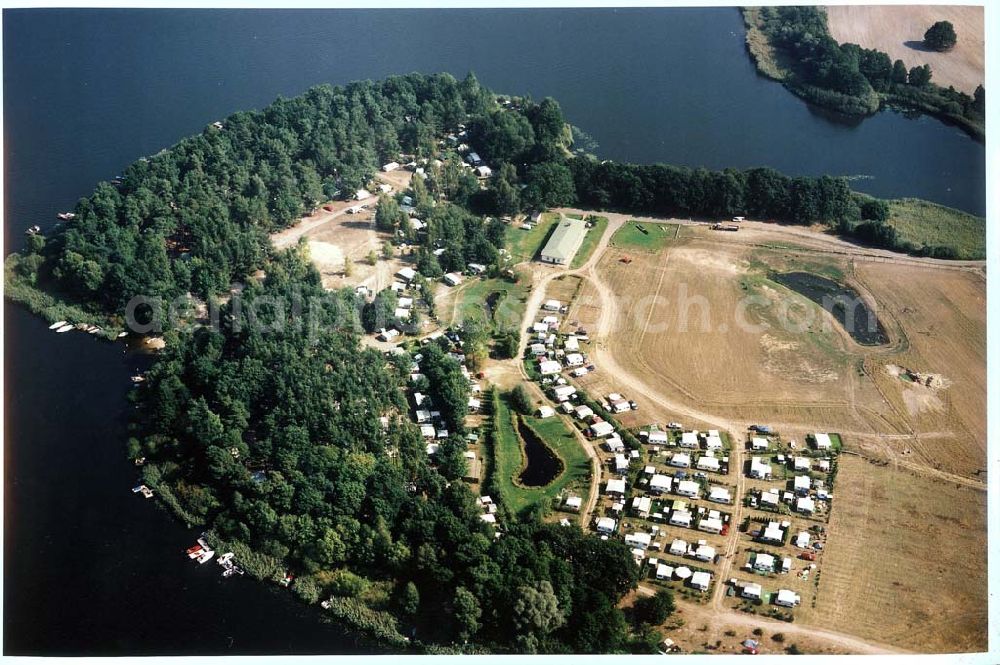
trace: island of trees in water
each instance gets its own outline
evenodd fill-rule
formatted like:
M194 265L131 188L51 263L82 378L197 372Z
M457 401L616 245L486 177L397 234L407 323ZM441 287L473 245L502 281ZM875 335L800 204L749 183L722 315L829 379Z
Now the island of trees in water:
M738 214L793 223L822 223L892 245L886 203L851 191L844 178L787 177L767 168L715 172L662 165L616 164L569 152L571 135L556 101L502 103L472 77L415 74L338 87L319 86L294 99L280 99L262 111L240 112L161 153L130 165L115 183L102 183L75 207L76 217L48 236L32 235L25 251L6 260L8 294L49 315L65 306L117 320L132 295L172 298L189 293L211 300L228 294L233 282L246 283L238 302L245 310L277 300L304 303L305 312L273 310L267 326L240 325L235 301L222 305L219 329L167 330L167 346L137 393L128 455L145 458L144 479L173 511L190 524L204 525L258 578L282 579L289 568L299 574L292 589L310 603L326 597L335 616L398 648L544 652L650 652L658 639L638 612L627 618L617 603L638 581L639 571L624 543L501 511L502 537L496 537L463 478L468 384L445 339L423 347L418 369L450 428L432 466L400 391L414 359L363 350L358 339L395 308L388 291L367 302L350 289L327 294L302 246L276 252L267 237L327 200L366 185L379 165L405 154L441 161L413 183L414 205L429 227L419 236L392 199L383 199L375 223L403 241L418 244L417 266L425 278L465 267L471 260L497 268L504 239L503 223L485 217L573 203L653 214L716 217ZM464 125L470 143L495 169L485 188L440 141Z

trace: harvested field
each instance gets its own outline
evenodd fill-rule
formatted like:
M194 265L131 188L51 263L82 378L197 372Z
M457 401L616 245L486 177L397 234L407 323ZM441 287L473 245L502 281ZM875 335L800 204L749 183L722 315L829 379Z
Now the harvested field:
M767 279L766 271L794 265L783 257L737 245L713 247L700 241L680 240L659 254L635 254L631 265L620 262L620 253L610 249L598 269L611 288L619 310L610 351L621 365L648 383L707 411L747 422L768 420L786 423L825 423L828 429L854 429L864 424L850 409L850 391L857 378L851 367L850 342L845 333L826 320L828 315L808 300L794 295ZM792 329L782 322L786 317Z
M979 478L977 471L986 467L986 306L985 279L976 273L957 271L924 271L893 264L857 264L856 275L862 283L876 287L880 306L897 322L905 336L898 352L870 363L867 367L876 385L896 411L902 413L918 437L896 444L913 461L967 477ZM920 373L937 375L942 379L929 386L906 380L889 369L892 365Z
M973 6L941 6L925 5L897 6L839 5L827 7L828 23L831 35L840 43L854 43L866 48L873 48L886 52L893 60L902 59L909 68L924 64L930 65L933 73L932 81L944 87L952 85L957 89L970 94L984 81L984 8ZM934 23L943 20L951 21L959 38L953 51L941 53L925 49L922 43L924 33Z
M985 282L974 270L945 270L913 264L854 261L844 256L762 242L765 232L721 235L696 227L684 227L683 232L659 253L629 252L632 263L622 263L623 251L610 247L596 269L617 309L610 337L593 343L629 373L675 401L738 422L769 422L795 438L812 428L846 433L850 445L881 458L905 456L907 462L982 481L977 472L985 467ZM772 281L770 272L807 271L845 282L873 300L891 341L885 346L861 347L820 307ZM605 308L595 285L587 280L569 316L594 330ZM602 373L599 369L580 382L593 393L631 392L619 377ZM887 363L946 378L933 387L916 385L888 375ZM645 422L676 418L637 396Z
M798 612L800 622L846 632L923 652L984 651L987 645L986 493L926 478L907 471L869 464L857 457L842 456L838 478L838 496L830 521L815 609L804 603Z

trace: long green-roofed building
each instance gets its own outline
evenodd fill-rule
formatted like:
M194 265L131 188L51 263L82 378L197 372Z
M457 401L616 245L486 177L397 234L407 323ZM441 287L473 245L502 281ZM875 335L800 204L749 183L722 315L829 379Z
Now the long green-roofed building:
M582 220L562 217L541 252L541 261L559 265L568 265L580 247L587 232L586 223Z

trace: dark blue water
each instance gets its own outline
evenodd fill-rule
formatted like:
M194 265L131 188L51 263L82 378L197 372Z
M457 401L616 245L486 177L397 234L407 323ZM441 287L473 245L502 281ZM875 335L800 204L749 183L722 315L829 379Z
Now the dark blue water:
M5 151L5 239L7 252L20 246L26 226L54 224L54 216L140 156L151 154L237 110L262 107L279 95L292 96L319 82L339 83L412 71L476 72L483 83L499 91L559 98L567 118L597 139L602 157L639 162L659 161L710 167L768 165L789 173L864 175L854 186L881 196L918 196L980 214L985 210L984 149L959 131L932 119L884 113L855 125L833 123L774 83L757 77L744 51L741 18L736 10L564 10L534 11L439 11L257 12L5 10L3 16ZM19 308L4 306L6 392L4 650L13 654L317 653L351 651L358 647L338 630L318 624L287 596L245 580L220 580L212 566L196 567L180 555L194 535L128 491L136 475L123 457L128 377L143 359L123 356L122 348L76 334L55 335Z

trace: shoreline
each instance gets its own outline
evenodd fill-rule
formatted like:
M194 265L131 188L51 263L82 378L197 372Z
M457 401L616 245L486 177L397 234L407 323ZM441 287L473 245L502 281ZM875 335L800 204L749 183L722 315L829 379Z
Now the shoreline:
M782 84L786 89L812 107L862 120L892 108L928 115L943 123L960 129L976 142L986 144L985 120L981 125L965 116L947 112L934 106L924 98L929 93L921 89L914 90L914 97L907 97L896 91L872 91L873 97L868 99L865 106L848 107L853 101L845 95L798 81L796 76L780 62L782 55L772 44L759 25L759 7L740 7L746 32L745 48L759 75ZM818 102L818 96L838 101L839 106Z

